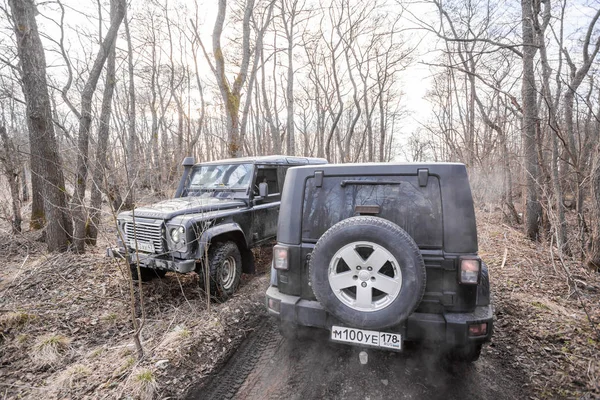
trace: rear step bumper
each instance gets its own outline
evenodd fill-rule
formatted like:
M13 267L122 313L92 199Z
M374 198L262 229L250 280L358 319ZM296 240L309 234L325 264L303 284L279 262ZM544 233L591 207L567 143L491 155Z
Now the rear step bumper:
M473 312L467 313L445 313L441 314L413 313L403 325L384 329L385 331L401 333L407 341L419 341L440 342L451 345L463 345L476 342L486 342L490 340L493 328L493 317L492 304L483 306L477 306ZM305 300L297 296L287 295L280 292L276 286L269 286L266 295L266 302L268 313L281 321L304 326L310 326L330 330L332 325L343 325L332 315L327 312L318 301ZM469 337L468 333L469 325L487 323L488 327L486 335L474 337Z

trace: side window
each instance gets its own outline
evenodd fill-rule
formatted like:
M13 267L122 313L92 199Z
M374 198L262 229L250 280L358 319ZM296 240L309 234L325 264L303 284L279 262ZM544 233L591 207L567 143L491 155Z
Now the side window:
M266 182L268 185L268 191L269 197L280 194L280 190L277 173L277 168L259 168L257 172L254 188L255 195L258 195L258 185L262 182Z

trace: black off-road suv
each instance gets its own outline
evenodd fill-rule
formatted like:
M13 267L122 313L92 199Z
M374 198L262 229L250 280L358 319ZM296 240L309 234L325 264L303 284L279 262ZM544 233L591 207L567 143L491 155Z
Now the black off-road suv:
M110 256L127 258L131 266L134 279L138 279L137 264L139 260L142 281L164 276L167 271L186 272L197 271L202 279L205 271L209 271L211 295L221 300L228 298L237 289L242 272L250 273L255 271L251 247L275 238L282 188L288 168L292 166L327 163L325 159L279 156L232 159L195 164L192 157L187 157L183 162L184 172L174 198L118 215L118 249L107 249ZM205 259L209 268L202 268Z
M268 312L278 319L285 334L295 333L302 325L330 330L331 340L362 346L401 350L404 341L439 342L455 360L474 361L479 357L482 344L491 339L493 318L487 267L478 256L477 232L472 197L465 166L457 163L388 164L350 164L311 166L289 169L283 192L270 286L266 294Z

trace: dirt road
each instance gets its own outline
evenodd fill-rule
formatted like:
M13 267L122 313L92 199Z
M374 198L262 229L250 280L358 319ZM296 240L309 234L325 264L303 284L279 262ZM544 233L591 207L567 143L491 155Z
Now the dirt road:
M434 351L418 347L408 347L401 353L369 351L369 362L361 366L358 355L361 349L327 342L327 332L317 332L312 339L300 342L286 340L280 336L277 329L269 319L264 318L223 367L215 374L188 392L187 399L362 399L518 399L528 398L528 392L524 389L521 374L510 366L510 362L484 350L479 361L469 366L446 365Z

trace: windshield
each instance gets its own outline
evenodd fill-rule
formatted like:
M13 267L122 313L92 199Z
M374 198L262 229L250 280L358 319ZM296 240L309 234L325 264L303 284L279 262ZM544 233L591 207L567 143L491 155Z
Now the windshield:
M199 165L194 167L191 172L189 180L188 195L192 196L214 191L242 192L246 192L252 177L253 169L253 164L217 164L215 165Z

